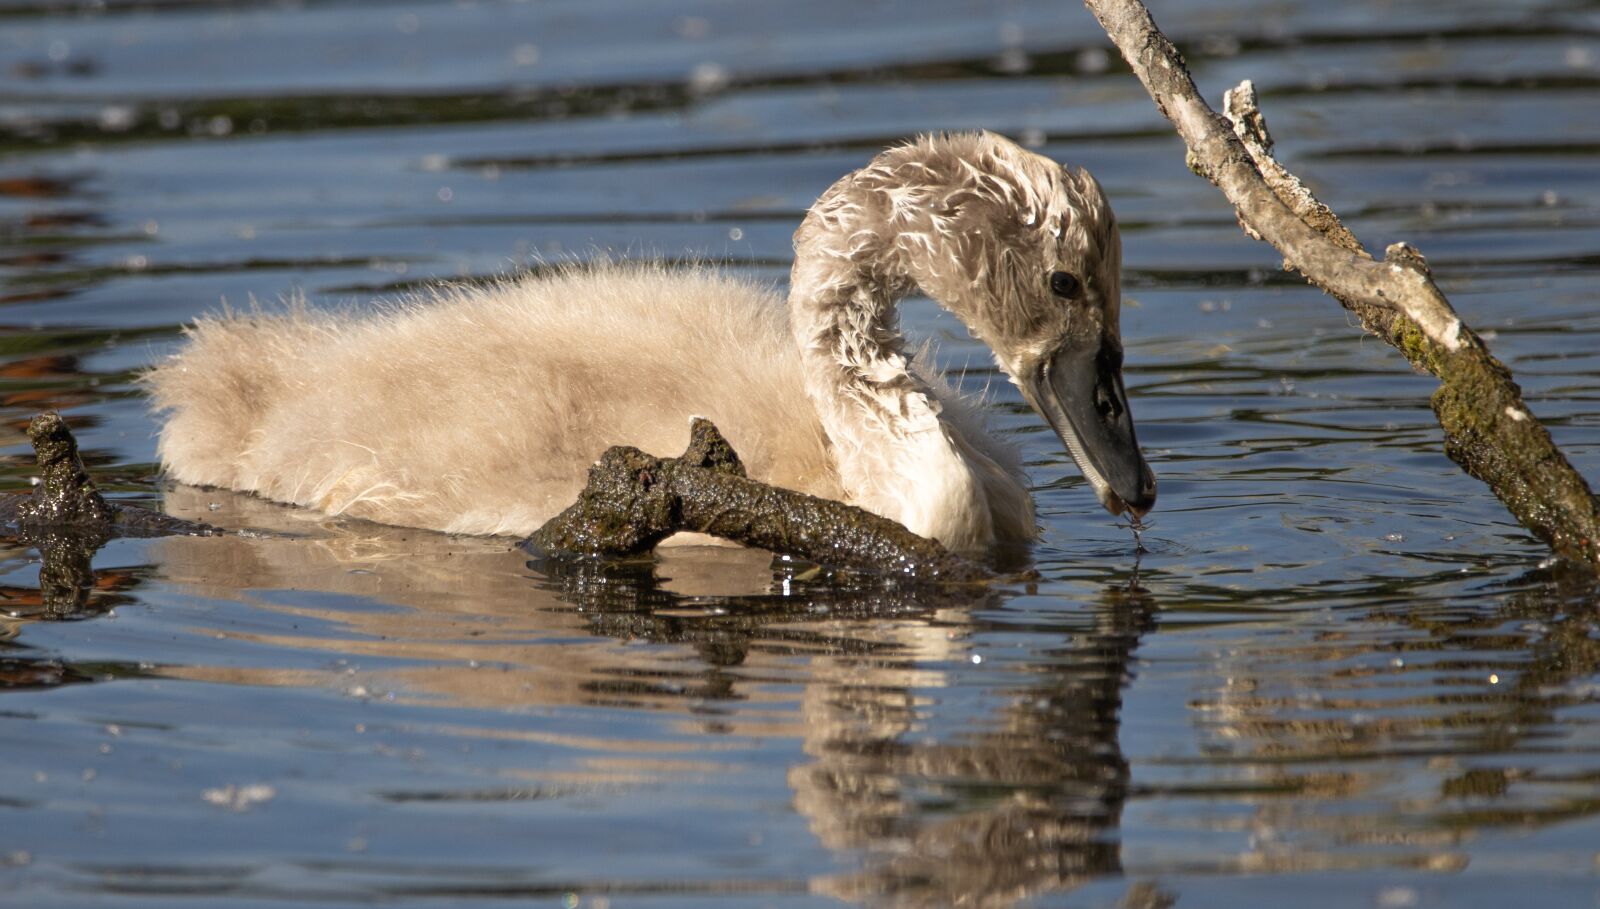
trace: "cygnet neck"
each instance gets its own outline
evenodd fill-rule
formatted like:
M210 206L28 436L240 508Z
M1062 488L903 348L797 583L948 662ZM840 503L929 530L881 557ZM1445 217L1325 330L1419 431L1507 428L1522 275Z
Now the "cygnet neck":
M1001 471L976 452L941 416L942 405L928 384L911 371L897 312L897 302L915 286L899 265L882 232L864 224L870 213L861 201L852 199L845 180L815 204L796 235L790 295L791 327L804 364L807 390L829 439L841 483L852 503L901 522L915 533L941 540L947 547L966 552L985 550L997 538L984 475Z

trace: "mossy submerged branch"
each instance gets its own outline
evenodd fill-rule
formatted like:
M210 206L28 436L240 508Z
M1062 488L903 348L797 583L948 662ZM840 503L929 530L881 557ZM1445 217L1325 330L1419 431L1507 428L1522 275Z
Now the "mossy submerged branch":
M675 532L686 531L704 533L839 568L936 582L970 582L993 577L984 567L947 551L937 542L915 535L898 523L850 505L771 486L748 478L734 450L710 421L698 418L692 421L690 445L680 458L659 459L629 446L610 447L590 470L589 480L578 501L536 531L528 542L539 551L557 557L624 557L644 553Z
M98 538L95 549L108 538L180 535L214 535L224 532L210 525L188 521L140 507L109 502L101 496L82 461L76 439L60 415L50 410L31 419L28 434L42 478L30 492L0 494L0 526L25 543L64 533L76 534L89 541Z
M94 554L111 539L119 537L208 536L224 533L211 525L184 520L143 508L111 502L101 496L83 463L76 440L64 420L56 412L44 412L31 420L28 429L41 480L30 492L0 494L0 533L40 551L38 612L28 613L31 618L69 620L93 615L117 602L96 594L96 577L91 565Z
M1524 402L1510 372L1460 320L1434 281L1420 253L1404 243L1390 246L1383 261L1375 261L1332 212L1270 156L1271 143L1251 85L1245 81L1226 98L1229 120L1218 115L1201 97L1182 58L1139 0L1084 0L1187 146L1190 167L1213 182L1234 206L1245 232L1272 245L1283 255L1285 268L1296 270L1358 317L1364 327L1400 350L1415 367L1435 375L1442 383L1430 400L1444 433L1444 451L1468 473L1486 483L1518 521L1550 545L1556 555L1600 572L1600 503Z
M710 421L694 419L690 443L682 457L661 460L630 447L611 447L590 471L589 483L576 503L535 532L529 542L546 554L561 557L625 557L647 552L663 539L679 531L701 532L842 569L940 582L971 582L992 578L991 572L892 521L855 507L748 480L738 455ZM29 430L42 480L31 492L0 495L0 525L18 540L41 547L47 564L64 559L86 570L88 555L116 536L213 535L223 530L133 506L109 502L100 495L83 464L76 440L60 415L49 411L32 419ZM91 576L82 570L71 573L78 578Z

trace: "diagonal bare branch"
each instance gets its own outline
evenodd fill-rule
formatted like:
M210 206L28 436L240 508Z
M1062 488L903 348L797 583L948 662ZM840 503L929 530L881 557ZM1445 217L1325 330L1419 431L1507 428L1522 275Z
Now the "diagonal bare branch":
M1422 255L1408 244L1391 244L1381 261L1373 259L1334 214L1271 156L1271 141L1249 81L1230 92L1227 101L1231 122L1213 110L1198 92L1182 58L1139 0L1084 0L1188 148L1188 165L1216 185L1234 206L1245 232L1269 243L1283 255L1285 269L1295 269L1354 313L1365 327L1401 351L1413 365L1442 380L1430 402L1444 431L1446 453L1471 475L1485 482L1518 520L1551 546L1557 555L1600 571L1600 509L1589 487L1526 406L1510 372L1462 322L1435 283Z

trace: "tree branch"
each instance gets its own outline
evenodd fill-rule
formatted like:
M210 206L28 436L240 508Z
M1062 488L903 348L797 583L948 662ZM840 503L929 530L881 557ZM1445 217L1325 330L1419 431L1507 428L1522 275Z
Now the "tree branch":
M1557 555L1600 571L1600 509L1585 479L1576 472L1526 405L1509 371L1461 321L1435 283L1420 252L1402 242L1389 246L1382 261L1375 261L1332 212L1270 156L1271 142L1249 81L1229 93L1226 103L1232 123L1212 110L1198 92L1182 58L1139 0L1084 0L1187 146L1189 167L1214 183L1234 206L1244 231L1271 244L1283 255L1285 269L1295 269L1357 316L1364 327L1400 350L1412 364L1442 380L1430 402L1444 432L1445 452L1471 475L1485 482L1518 521L1550 545Z
M173 535L215 535L224 532L210 525L188 521L140 507L109 502L101 496L82 461L77 441L62 417L49 410L31 419L28 431L42 479L29 493L0 493L0 531L30 544L42 534L70 532L101 540L94 547L113 537L151 537Z
M988 579L992 575L979 565L947 551L935 541L918 536L896 522L846 504L799 493L748 479L737 454L709 420L694 418L688 450L678 458L660 459L628 446L610 447L590 470L589 481L578 501L534 532L528 543L543 553L559 557L624 557L645 553L676 531L698 532L840 568L930 581L961 582Z

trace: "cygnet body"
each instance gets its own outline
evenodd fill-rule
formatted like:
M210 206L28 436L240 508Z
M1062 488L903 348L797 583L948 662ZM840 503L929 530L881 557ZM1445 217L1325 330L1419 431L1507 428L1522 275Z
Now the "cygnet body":
M1108 510L1143 515L1155 502L1155 479L1138 448L1121 381L1120 243L1113 214L1094 179L988 133L928 137L888 150L826 191L798 229L788 306L770 289L702 267L614 264L567 267L477 286L444 287L405 302L355 314L292 306L280 314L230 313L197 321L184 348L146 374L155 405L169 414L158 445L165 471L178 482L249 491L274 500L382 522L456 533L526 535L574 500L590 465L608 445L629 444L660 455L676 454L687 441L691 414L709 418L725 433L757 480L860 505L965 553L1032 539L1038 533L1029 490L1014 447L986 432L981 411L908 353L895 316L897 301L917 287L961 319L1056 431Z

